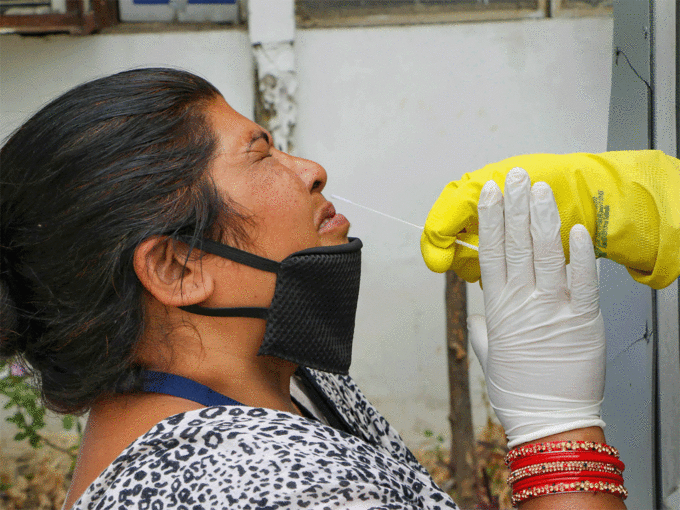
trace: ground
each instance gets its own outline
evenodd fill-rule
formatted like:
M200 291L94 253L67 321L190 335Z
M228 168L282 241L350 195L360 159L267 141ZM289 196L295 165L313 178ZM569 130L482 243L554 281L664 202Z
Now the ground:
M47 447L36 450L29 449L11 463L0 454L0 500L0 509L7 510L23 509L38 510L59 510L65 499L72 468L72 458L68 455Z
M455 501L471 500L476 502L474 508L467 508L463 510L509 510L513 508L510 501L511 491L506 482L509 472L504 462L504 457L507 452L507 443L503 428L489 420L477 442L475 459L469 457L468 462L476 464L477 477L473 480L467 480L457 481L449 463L449 450L441 446L438 441L433 440L421 448L414 450L414 454L440 487L452 496Z

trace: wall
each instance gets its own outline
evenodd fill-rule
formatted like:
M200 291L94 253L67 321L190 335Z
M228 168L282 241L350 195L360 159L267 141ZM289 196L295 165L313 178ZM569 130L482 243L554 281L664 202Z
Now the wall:
M611 68L612 19L588 18L383 28L298 31L296 45L299 84L298 97L297 153L323 163L329 174L326 195L335 194L421 226L444 184L488 163L521 153L546 152L605 151ZM376 405L413 445L422 440L424 429L448 433L448 387L445 343L444 276L427 271L419 251L420 230L335 200L336 208L353 222L352 234L364 240L362 286L355 340L353 374ZM481 392L481 369L471 368L477 430L487 421ZM477 284L468 286L469 311L482 314L481 293Z
M378 28L298 30L295 43L299 87L297 94L299 113L295 136L295 153L322 162L330 175L325 195L335 194L420 225L443 185L489 162L525 152L605 151L611 67L611 18L583 18ZM354 348L353 374L365 392L412 446L424 440L424 429L448 435L448 389L445 342L444 276L427 271L419 253L419 230L335 200L336 208L353 222L352 234L364 240L362 283ZM185 68L205 76L219 87L236 110L252 117L253 105L252 63L247 33L237 29L184 33L30 38L0 37L0 138L6 136L21 120L54 95L82 81L133 66L166 64ZM473 369L477 427L487 420L480 392L480 372ZM470 311L482 311L478 286L470 285Z
M254 95L252 80L253 71L247 31L230 29L211 31L108 35L77 37L58 35L40 37L0 36L0 139L4 139L11 131L40 107L59 94L85 81L135 67L168 66L182 68L207 78L220 89L233 107L252 118Z

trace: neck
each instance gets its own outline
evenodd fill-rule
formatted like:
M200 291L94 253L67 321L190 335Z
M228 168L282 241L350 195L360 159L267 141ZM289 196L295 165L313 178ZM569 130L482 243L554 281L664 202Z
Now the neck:
M290 399L290 379L297 367L294 363L269 356L257 356L265 332L265 320L249 318L217 318L194 315L175 308L169 309L163 308L162 315L149 312L139 360L150 369L182 376L204 385L245 405L256 407L262 407L297 413ZM166 334L168 323L177 325ZM164 317L162 326L153 318Z

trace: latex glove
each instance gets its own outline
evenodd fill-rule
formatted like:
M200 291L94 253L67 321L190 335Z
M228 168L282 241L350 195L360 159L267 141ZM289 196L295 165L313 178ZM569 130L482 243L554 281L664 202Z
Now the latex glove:
M455 243L456 238L477 246L477 203L482 186L489 180L494 180L503 189L506 173L517 166L527 170L533 182L544 181L552 188L562 220L561 240L566 257L569 262L569 232L572 226L579 223L585 225L595 245L596 255L608 258L626 266L633 279L657 289L665 287L680 276L680 161L657 151L623 151L598 154L576 154L562 155L540 154L513 157L464 175L461 180L448 183L429 213L421 240L421 249L425 262L432 271L441 272L451 269L468 282L477 281L480 276L477 252Z
M506 432L510 447L550 435L583 427L604 426L600 413L605 377L605 341L604 324L599 305L597 270L593 248L588 232L582 225L573 226L571 233L571 288L567 287L566 271L560 236L560 218L550 187L544 183L537 183L531 189L528 175L519 168L508 173L504 196L493 180L483 187L479 201L479 250L487 327L480 319L472 316L469 321L469 338L484 370L490 402Z

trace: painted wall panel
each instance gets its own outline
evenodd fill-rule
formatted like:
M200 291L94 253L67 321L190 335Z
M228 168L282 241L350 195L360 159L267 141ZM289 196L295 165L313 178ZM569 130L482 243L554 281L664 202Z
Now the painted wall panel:
M0 141L4 139L12 130L41 106L61 93L85 81L134 67L167 66L186 69L206 78L220 90L236 110L252 118L254 100L252 60L247 32L238 29L212 31L98 35L83 37L56 35L40 37L27 37L3 35L0 39Z

